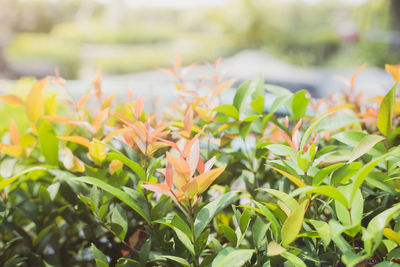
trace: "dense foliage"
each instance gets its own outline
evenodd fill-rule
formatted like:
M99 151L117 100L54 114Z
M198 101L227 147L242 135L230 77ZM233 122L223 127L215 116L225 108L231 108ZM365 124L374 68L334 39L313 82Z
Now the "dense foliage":
M386 95L367 99L354 87L358 69L350 80L343 79L346 87L340 96L331 95L328 99L311 99L305 89L294 93L283 88L266 84L260 76L245 82L237 89L231 104L221 104L224 94L230 91L234 81L225 81L219 74L219 60L212 67L215 74L211 77L201 77L196 83L186 82L183 74L187 72L177 60L173 68L163 69L176 77L177 99L161 112L150 112L151 103L131 92L123 100L113 101L116 95L104 95L99 74L83 97L76 101L70 97L61 97L65 81L59 77L48 77L34 83L24 95L7 94L0 97L4 104L0 112L14 117L1 129L0 182L0 266L93 266L94 262L99 266L309 266L386 266L400 261L399 177L400 173L399 123L400 103L395 91L400 77L400 66L386 66L396 82Z

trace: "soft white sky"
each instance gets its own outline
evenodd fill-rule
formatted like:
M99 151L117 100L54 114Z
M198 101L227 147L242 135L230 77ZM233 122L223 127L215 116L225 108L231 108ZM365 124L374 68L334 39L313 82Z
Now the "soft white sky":
M193 8L204 6L223 6L231 0L124 0L133 7L143 7L174 8L182 9ZM279 2L302 2L308 4L312 4L324 2L332 2L332 0L273 0ZM350 5L356 5L363 4L369 0L334 0L342 3ZM112 2L112 0L96 0L102 2Z

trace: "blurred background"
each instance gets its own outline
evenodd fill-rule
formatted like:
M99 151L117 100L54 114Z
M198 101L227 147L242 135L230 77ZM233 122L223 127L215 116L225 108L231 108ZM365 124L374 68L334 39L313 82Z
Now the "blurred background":
M180 55L184 65L196 62L213 61L222 56L231 76L240 80L251 78L261 72L267 80L296 89L304 87L318 93L335 87L331 78L334 73L348 75L365 62L369 67L365 72L366 86L387 86L381 82L389 77L380 69L386 64L400 63L400 0L344 0L340 1L316 0L168 0L0 0L0 77L4 80L18 79L23 76L43 77L53 73L57 66L62 77L68 79L92 80L98 70L108 79L135 79L160 80L162 76L142 74L159 67L167 67L176 55Z

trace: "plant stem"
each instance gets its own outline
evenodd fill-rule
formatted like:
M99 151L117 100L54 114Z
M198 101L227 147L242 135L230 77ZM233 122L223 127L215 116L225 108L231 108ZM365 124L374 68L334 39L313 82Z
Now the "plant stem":
M110 232L122 242L120 243L122 243L133 252L135 253L139 253L139 251L132 247L124 240L119 237L107 224L102 221L100 221L100 224Z
M191 201L189 200L190 207L189 208L189 219L192 236L192 241L194 247L196 240L194 228L194 210L192 206L191 205ZM194 253L197 255L194 255L194 266L198 267L199 266L200 266L199 262L199 258L196 252Z

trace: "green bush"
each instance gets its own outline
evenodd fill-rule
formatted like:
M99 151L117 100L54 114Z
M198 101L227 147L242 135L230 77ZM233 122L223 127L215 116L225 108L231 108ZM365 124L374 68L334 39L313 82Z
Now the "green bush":
M399 181L399 99L396 95L397 83L400 79L400 66L386 66L396 82L386 95L367 100L354 86L357 70L347 83L348 88L341 96L324 99L310 99L306 89L293 93L281 87L265 84L261 76L245 82L237 88L232 104L221 104L220 100L235 81L223 81L219 73L219 59L213 66L215 72L212 77L201 77L197 83L185 82L180 60L176 60L172 69L164 69L176 78L177 97L159 109L163 112L149 112L152 103L130 94L118 103L114 103L115 94L107 96L101 91L101 75L97 76L86 95L76 100L55 95L48 84L60 91L66 82L59 77L48 77L35 83L24 93L0 95L4 114L18 110L18 120L11 120L1 128L0 159L0 262L2 266L91 266L95 263L99 266L369 266L396 266L399 259L400 228ZM273 99L271 106L264 106L265 96Z

